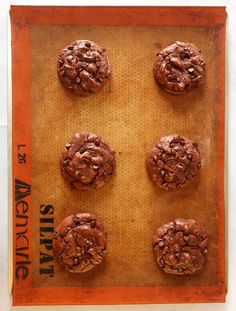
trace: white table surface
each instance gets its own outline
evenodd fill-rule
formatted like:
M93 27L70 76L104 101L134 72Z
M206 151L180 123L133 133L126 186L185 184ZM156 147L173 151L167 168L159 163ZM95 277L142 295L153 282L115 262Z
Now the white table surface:
M164 311L185 311L189 310L194 311L202 310L213 311L236 311L236 137L236 63L235 59L236 55L236 0L221 1L217 0L169 0L164 1L158 0L128 0L124 1L90 0L85 1L67 0L27 0L0 0L0 140L1 144L0 159L0 311L8 311L12 309L22 310L38 310L42 311L51 310L108 310L115 311L120 310L151 311L155 310ZM16 5L147 5L161 5L165 6L169 5L200 6L226 6L228 15L227 28L227 51L228 59L227 63L228 75L228 88L227 92L228 112L228 159L227 159L229 171L228 172L228 289L227 300L225 304L192 304L152 305L131 305L105 306L43 307L23 307L11 308L11 297L8 292L8 255L9 243L8 212L10 208L8 204L8 159L7 128L8 124L7 117L7 103L8 99L7 94L7 78L8 74L7 65L7 47L8 15L9 7L11 4Z

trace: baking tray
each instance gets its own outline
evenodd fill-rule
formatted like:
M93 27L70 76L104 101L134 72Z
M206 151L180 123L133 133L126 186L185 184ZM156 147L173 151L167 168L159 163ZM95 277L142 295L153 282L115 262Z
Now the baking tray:
M225 298L226 278L225 274L224 171L224 121L225 25L226 13L223 7L39 7L11 6L12 50L12 111L13 213L13 305L168 303L199 302L223 302ZM54 228L63 218L73 213L86 211L95 213L102 221L108 232L108 254L103 264L82 275L71 274L62 270L54 259L51 244ZM157 266L153 257L151 244L154 231L159 226L175 218L195 218L207 227L210 237L208 258L203 270L191 276L174 276L163 273ZM70 189L61 178L58 161L64 146L75 132L84 130L99 133L116 151L116 174L106 187L90 192L78 192ZM170 193L154 187L148 178L145 168L145 153L158 138L173 133L179 133L198 143L202 158L200 178L185 189ZM112 66L112 79L100 93L84 98L72 94L61 87L56 74L56 60L61 49L77 39L89 39L105 47ZM152 68L156 52L177 40L195 43L202 51L207 64L205 85L182 96L176 96L166 93L156 86L152 73Z

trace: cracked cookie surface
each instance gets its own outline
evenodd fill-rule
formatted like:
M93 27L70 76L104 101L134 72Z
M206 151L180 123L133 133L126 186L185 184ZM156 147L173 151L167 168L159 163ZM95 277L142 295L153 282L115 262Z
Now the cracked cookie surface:
M153 239L153 249L155 258L157 263L166 273L180 275L192 274L202 268L206 260L208 241L208 236L204 227L192 219L184 220L186 219L177 219L173 221L165 224L156 230Z
M193 88L200 86L203 83L205 74L205 68L206 64L201 52L194 44L177 41L176 42L162 50L160 53L157 53L153 69L154 78L159 85L167 91L174 94L182 94L187 91L189 91Z
M72 215L67 217L56 227L53 242L53 250L56 258L63 268L70 272L79 273L83 273L92 269L103 261L106 251L106 246L107 242L106 237L106 233L99 219L95 215L88 213L79 213L81 214Z
M199 170L201 166L201 160L199 151L196 143L193 143L188 139L183 136L176 134L160 138L155 144L151 150L146 154L146 168L149 176L153 183L166 190L173 190L184 187L190 183L198 174Z
M81 133L76 133L69 143L65 145L65 149L62 153L60 160L60 165L61 173L65 180L74 188L78 190L90 190L101 187L109 181L114 172L115 166L115 152L99 135L89 132L79 132Z
M57 64L57 71L60 81L64 87L70 89L79 95L84 96L100 91L104 85L106 81L110 79L111 73L111 66L108 59L104 48L102 48L95 43L91 41L87 40L78 40L65 47L60 54Z

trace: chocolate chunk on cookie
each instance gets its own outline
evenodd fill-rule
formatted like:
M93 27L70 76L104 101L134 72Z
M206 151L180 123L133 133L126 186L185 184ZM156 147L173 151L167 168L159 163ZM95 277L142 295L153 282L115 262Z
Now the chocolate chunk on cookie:
M107 242L106 237L106 233L99 219L95 215L87 213L79 213L81 214L72 215L67 217L56 227L53 242L53 251L56 258L63 268L70 272L79 273L83 273L92 269L103 261L106 251L106 246Z
M153 239L153 249L155 258L157 263L161 269L170 274L183 275L191 274L203 268L206 259L208 242L208 236L204 227L192 219L184 220L186 219L177 219L173 221L165 224L156 230Z
M206 64L201 52L194 44L177 41L164 49L156 55L153 71L156 82L163 88L167 91L174 94L182 94L194 88L199 86L203 83L205 74L205 68Z
M201 160L199 151L196 143L192 143L189 139L177 134L163 137L158 140L150 151L146 154L146 168L149 176L153 183L164 189L169 190L173 190L184 187L190 183L198 174L199 170L201 166Z
M109 62L104 48L102 48L95 43L91 41L87 40L77 40L63 49L59 56L57 64L57 70L58 76L61 82L64 87L70 89L79 95L86 96L92 93L95 93L102 89L106 81L110 79L111 73L111 66Z
M113 174L115 166L115 152L99 135L88 132L81 132L74 135L74 136L69 143L65 145L65 149L62 153L60 160L60 165L61 173L65 180L74 188L78 190L89 190L102 187L110 179Z

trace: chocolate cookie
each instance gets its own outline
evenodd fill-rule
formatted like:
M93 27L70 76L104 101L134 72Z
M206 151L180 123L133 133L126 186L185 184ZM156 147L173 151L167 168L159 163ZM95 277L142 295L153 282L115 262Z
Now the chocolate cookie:
M187 91L191 90L192 88L200 86L203 83L205 71L205 66L206 64L201 52L194 44L177 41L164 49L159 53L157 53L156 58L153 69L154 77L157 83L167 91L176 94L182 94Z
M95 215L87 213L83 213L79 214L73 215L67 217L56 227L53 242L53 249L55 257L64 269L68 270L70 272L79 273L83 273L92 269L103 261L106 251L106 233L100 221L96 217Z
M58 76L63 86L76 92L77 94L85 96L99 91L110 77L111 73L111 66L109 62L104 48L99 47L96 43L88 40L77 40L63 49L59 57L57 65L57 70Z
M114 171L115 163L115 152L101 137L96 134L88 132L82 132L74 135L70 142L66 144L65 149L62 153L60 161L60 167L62 175L67 182L74 188L78 190L89 190L102 187L111 177Z
M190 219L186 220L182 219L177 219L164 225L156 230L153 240L153 245L154 255L158 265L167 273L179 275L191 274L202 268L206 259L208 242L208 236L204 227L199 224L194 220Z
M184 137L177 134L163 137L158 140L150 151L146 154L146 166L148 174L153 183L164 189L168 190L172 190L184 187L193 179L197 176L201 165L201 161L200 154L197 147L197 144L192 142L188 139Z

